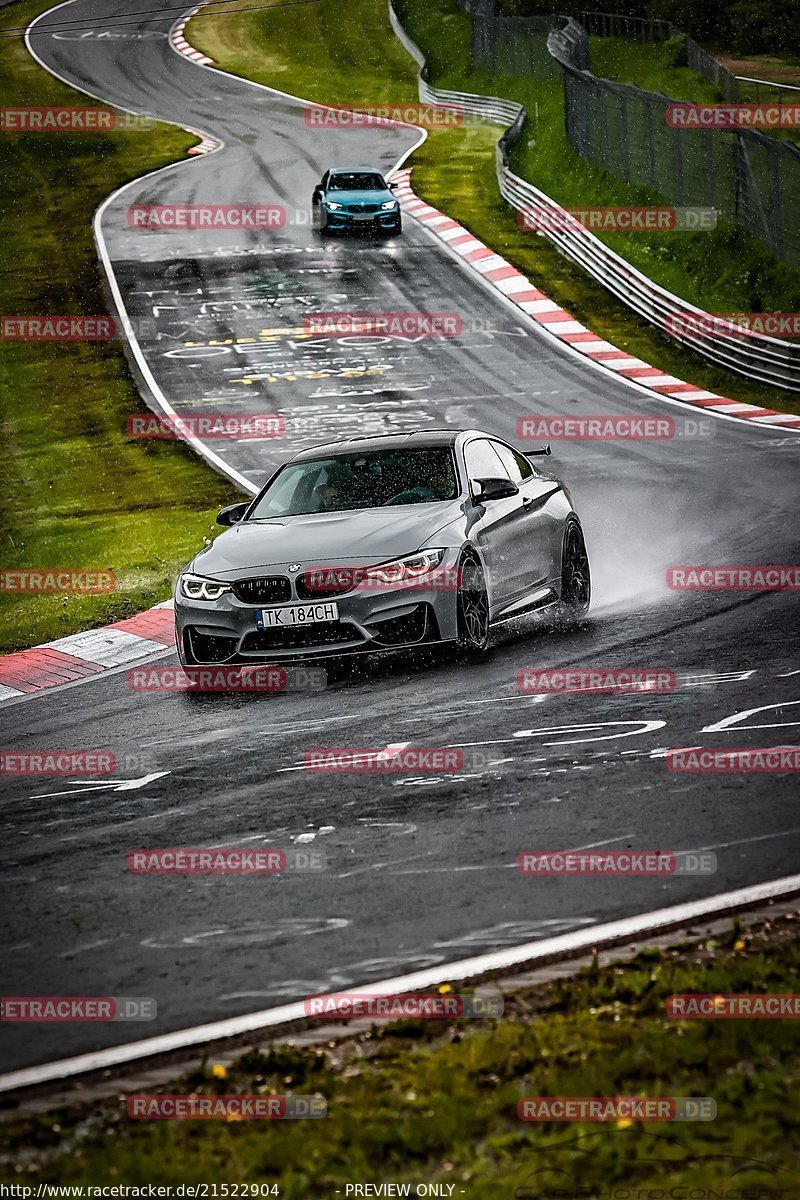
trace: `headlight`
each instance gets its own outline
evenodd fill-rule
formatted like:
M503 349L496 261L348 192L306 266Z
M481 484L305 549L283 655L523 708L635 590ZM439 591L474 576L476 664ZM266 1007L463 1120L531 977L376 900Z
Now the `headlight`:
M326 201L326 205L329 209L334 210L338 210L342 208L342 204L334 202Z
M231 591L231 586L223 582L187 573L180 576L179 589L182 595L193 600L215 601L223 595Z
M364 574L364 579L373 579L385 584L397 584L414 580L426 574L439 565L445 552L444 549L430 549L396 561L367 569Z
M398 202L395 200L390 200L392 201L385 202L381 204L381 209L385 211L394 209L398 206Z

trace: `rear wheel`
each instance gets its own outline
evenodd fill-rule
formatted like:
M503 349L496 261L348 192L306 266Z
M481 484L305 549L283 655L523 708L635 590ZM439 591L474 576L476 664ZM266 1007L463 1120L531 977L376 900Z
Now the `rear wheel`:
M484 573L480 563L470 555L461 560L459 588L457 598L457 614L458 646L469 655L480 655L486 650L489 639L489 601Z
M575 620L584 616L589 609L591 598L591 579L589 562L582 530L577 520L570 520L565 531L562 560L561 597L561 610L566 619Z

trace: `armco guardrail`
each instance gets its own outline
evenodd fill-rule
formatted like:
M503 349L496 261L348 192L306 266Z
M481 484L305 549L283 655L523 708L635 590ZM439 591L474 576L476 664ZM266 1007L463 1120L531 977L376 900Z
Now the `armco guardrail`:
M545 235L567 256L644 319L716 364L754 380L792 391L800 391L800 345L755 333L725 332L717 318L667 291L642 274L577 221L570 219L566 211L538 188L516 175L509 167L509 151L520 140L528 116L523 105L499 98L435 88L429 83L425 57L406 32L390 0L389 16L393 31L420 67L418 86L420 101L434 107L456 107L464 112L507 127L496 145L496 168L499 188L504 199L518 211L551 212L552 218L543 222ZM563 30L553 33L555 57L559 57L558 40L564 36Z

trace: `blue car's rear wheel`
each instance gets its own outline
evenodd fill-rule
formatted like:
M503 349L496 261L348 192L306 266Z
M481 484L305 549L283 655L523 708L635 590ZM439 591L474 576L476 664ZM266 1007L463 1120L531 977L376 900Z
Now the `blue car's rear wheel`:
M483 653L487 647L489 639L489 600L485 577L480 561L470 555L466 555L462 558L459 570L459 587L457 597L457 616L458 644L461 649L471 655Z

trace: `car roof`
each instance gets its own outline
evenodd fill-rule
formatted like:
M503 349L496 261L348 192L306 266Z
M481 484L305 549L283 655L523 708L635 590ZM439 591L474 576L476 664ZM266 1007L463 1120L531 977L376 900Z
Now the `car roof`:
M343 167L333 167L329 168L329 174L346 173L370 173L384 175L384 171L380 167L372 166L347 166Z
M404 448L424 448L445 447L452 446L461 431L450 429L430 429L412 432L362 436L340 441L327 443L311 447L298 453L291 461L295 462L319 458L327 453L357 453L361 451L389 450Z

